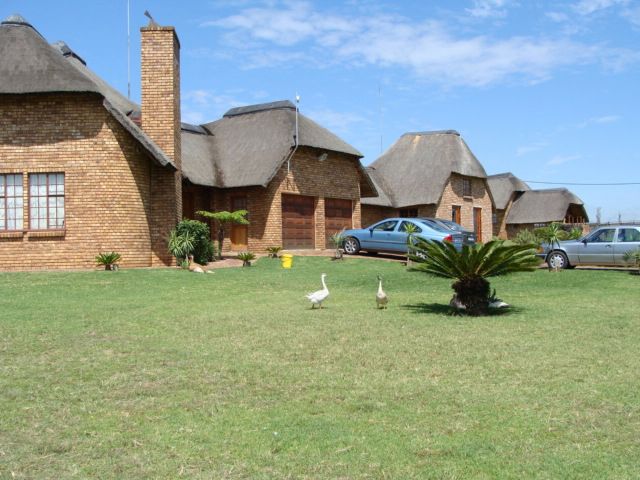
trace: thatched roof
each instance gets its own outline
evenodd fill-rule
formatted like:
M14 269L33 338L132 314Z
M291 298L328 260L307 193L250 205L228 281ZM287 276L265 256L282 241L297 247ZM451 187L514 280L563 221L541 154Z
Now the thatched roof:
M485 170L458 133L452 130L429 132L414 132L405 134L370 166L376 173L376 179L383 179L383 188L393 207L398 208L415 205L434 204L438 202L451 173L480 178L487 178ZM378 200L365 198L363 204L380 204Z
M111 104L127 115L139 116L140 112L140 106L123 95L117 90L110 85L88 67L87 68L86 62L63 41L59 41L51 45L59 51L68 62L70 64L86 77L93 82L103 96L108 99Z
M18 15L12 15L0 24L0 93L11 94L45 93L62 92L86 92L101 93L94 83L76 69L55 50L44 39L25 19Z
M0 24L0 94L65 93L93 93L104 97L103 106L159 165L176 168L171 159L134 123L126 115L131 103L87 68L82 59L76 55L62 41L52 47L23 17L14 14Z
M373 183L378 193L378 197L369 197L361 199L363 204L387 207L393 207L395 203L392 199L392 194L391 190L385 182L384 178L380 175L378 173L376 169L369 166L366 167L366 171Z
M289 100L231 109L219 120L199 127L183 128L182 138L183 168L185 176L193 183L227 188L249 186L266 186L272 179L295 147L295 106ZM363 192L372 195L378 193L358 160L362 154L335 135L300 113L298 119L299 146L350 155L360 168L362 176L361 188ZM194 131L194 128L204 129L209 135Z
M487 182L495 203L495 208L499 210L507 209L506 208L509 202L515 192L522 192L529 191L530 187L524 182L509 172L493 175L487 177Z
M523 224L557 222L562 222L567 214L567 212L572 205L575 205L582 209L584 219L588 218L582 200L565 188L553 188L555 189L532 190L525 191L513 204L507 216L506 224Z

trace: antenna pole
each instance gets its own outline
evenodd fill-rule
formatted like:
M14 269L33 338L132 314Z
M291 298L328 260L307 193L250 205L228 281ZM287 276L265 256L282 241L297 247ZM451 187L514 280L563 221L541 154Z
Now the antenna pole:
M299 133L298 120L299 104L300 100L300 96L296 93L296 98L295 96L296 102L296 109L295 114L296 112L295 119L295 145L297 148L298 144L298 137Z
M130 32L130 0L127 0L127 86L128 98L130 101L131 95L131 63Z
M380 139L380 154L384 153L383 152L383 118L382 107L381 86L379 82L378 89L379 111L379 117Z

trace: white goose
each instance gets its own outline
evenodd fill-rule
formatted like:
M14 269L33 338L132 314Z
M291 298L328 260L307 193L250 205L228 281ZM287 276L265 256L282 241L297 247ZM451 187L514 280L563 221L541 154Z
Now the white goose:
M386 309L389 300L387 294L383 291L382 286L382 279L380 275L377 276L379 282L378 289L376 296L376 302L378 309L382 308Z
M322 286L323 284L323 289L317 291L312 293L307 294L306 297L310 301L312 305L312 309L314 309L315 305L319 305L320 309L322 308L322 303L329 295L329 291L325 283L325 279L326 275L324 272L321 276Z

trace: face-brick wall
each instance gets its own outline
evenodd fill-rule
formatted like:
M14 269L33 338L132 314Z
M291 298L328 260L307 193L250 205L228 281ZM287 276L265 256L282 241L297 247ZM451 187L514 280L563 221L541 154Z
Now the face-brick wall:
M121 267L151 266L152 252L152 198L151 193L152 169L157 180L174 174L168 169L157 167L140 148L137 143L103 107L101 97L90 94L49 94L22 96L0 96L0 173L22 173L24 189L24 230L11 233L0 231L0 270L18 270L64 268L91 268L95 266L94 258L99 252L116 251L122 254ZM65 227L63 231L29 231L28 173L58 172L65 174ZM164 252L156 252L157 257Z
M477 241L487 242L491 239L493 234L492 217L492 202L488 190L486 180L480 178L466 177L452 173L444 189L441 197L433 216L445 219L452 219L452 206L461 206L461 219L460 224L468 230L474 231L474 208L481 208L481 216L482 238ZM471 180L471 196L463 196L463 178Z
M352 221L354 229L361 227L360 186L360 173L357 160L353 157L329 151L327 158L321 162L318 158L322 151L300 147L290 162L290 171L286 172L288 165L284 164L266 188L255 187L219 190L214 196L213 209L218 210L231 210L230 198L246 193L250 224L248 228L249 243L247 249L261 254L269 246L282 246L282 194L297 194L315 197L315 249L325 249L324 208L324 198L350 199L353 203ZM226 228L225 250L230 248L229 228Z

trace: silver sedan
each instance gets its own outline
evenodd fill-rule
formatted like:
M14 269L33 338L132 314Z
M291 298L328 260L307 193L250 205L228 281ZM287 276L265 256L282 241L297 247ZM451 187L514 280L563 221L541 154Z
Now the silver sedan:
M546 260L550 268L569 268L582 265L625 266L624 256L626 252L640 249L640 225L621 225L619 226L602 226L578 240L563 241L558 245L543 244L543 252L538 255Z

